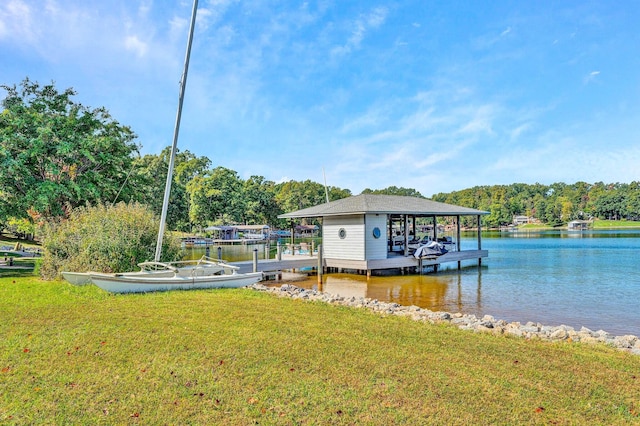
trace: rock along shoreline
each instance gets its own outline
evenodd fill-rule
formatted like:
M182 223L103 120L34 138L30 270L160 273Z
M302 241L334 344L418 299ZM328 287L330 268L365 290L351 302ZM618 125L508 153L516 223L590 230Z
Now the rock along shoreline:
M603 330L593 331L585 327L578 330L566 325L548 326L538 323L528 322L524 324L497 319L489 315L479 318L474 315L458 313L436 312L416 306L405 306L395 303L382 302L375 299L360 297L345 297L308 289L301 288L291 284L284 284L278 287L268 287L260 283L247 287L254 290L271 293L277 296L312 301L318 301L336 305L368 309L381 315L393 315L410 318L415 321L420 321L432 323L446 323L456 326L461 329L477 332L485 332L499 335L504 334L529 339L537 339L547 341L556 341L577 342L591 344L604 344L640 356L640 338L634 335L614 336Z

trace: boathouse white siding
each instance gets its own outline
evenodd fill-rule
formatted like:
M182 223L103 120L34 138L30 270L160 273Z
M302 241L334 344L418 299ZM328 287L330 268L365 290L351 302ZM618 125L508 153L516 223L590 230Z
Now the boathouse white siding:
M365 217L365 255L367 260L383 259L387 258L387 214L367 214ZM380 232L380 236L377 238L374 237L374 229L377 227Z
M342 259L365 260L365 245L361 244L364 239L365 229L364 215L349 215L351 216L327 217L323 219L323 250L325 258ZM339 237L341 229L344 230L344 238Z

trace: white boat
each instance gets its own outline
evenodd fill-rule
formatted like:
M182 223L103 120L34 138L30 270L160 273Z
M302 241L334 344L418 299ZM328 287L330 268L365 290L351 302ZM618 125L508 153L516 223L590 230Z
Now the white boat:
M63 278L68 282L74 285L78 285L78 286L91 284L91 272L62 272Z
M180 90L178 108L170 157L157 242L154 261L140 263L141 271L110 274L92 272L82 273L67 273L70 281L83 282L89 276L90 281L99 287L109 292L122 293L193 289L243 287L262 280L263 276L261 272L248 273L244 274L238 272L238 267L219 261L204 257L196 261L160 262L161 253L174 167L179 129L191 47L195 25L198 0L194 0L183 74L180 83Z
M442 243L434 241L431 241L426 244L419 247L414 253L414 258L418 259L422 257L433 257L440 256L448 252L448 251Z
M141 271L121 273L116 275L120 276L128 276L134 278L144 278L150 275L154 277L172 277L176 274L183 276L197 276L199 277L213 275L220 273L225 267L232 268L232 266L227 264L222 261L216 261L203 255L202 259L189 261L163 262L145 262L138 264ZM65 272L61 272L65 280L74 285L87 285L92 283L91 275L115 275L96 272Z
M187 261L166 263L162 262L145 262L140 264L141 272L114 274L90 273L91 282L104 290L115 293L126 293L216 288L237 288L247 286L262 280L263 276L262 272L248 273L237 273L238 267L204 257L198 261Z

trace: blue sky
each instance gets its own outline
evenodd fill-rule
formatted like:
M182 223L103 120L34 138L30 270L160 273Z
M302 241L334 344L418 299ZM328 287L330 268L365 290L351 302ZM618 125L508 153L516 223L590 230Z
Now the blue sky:
M640 1L488 1L370 0L270 1L200 0L178 148L212 159L212 165L232 168L244 179L257 174L276 182L308 179L323 183L323 167L328 184L360 193L364 188L379 189L393 185L414 188L426 196L481 185L521 183L628 182L640 180ZM90 107L106 107L115 119L136 131L142 154L156 154L171 143L192 2L181 0L4 0L0 5L0 83L14 85L26 77L44 84L54 81L60 90L72 87L79 93L74 100Z

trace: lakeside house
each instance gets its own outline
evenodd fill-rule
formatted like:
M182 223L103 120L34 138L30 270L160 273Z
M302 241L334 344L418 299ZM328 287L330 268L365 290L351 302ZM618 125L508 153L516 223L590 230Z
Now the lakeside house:
M436 266L448 262L457 262L459 268L462 260L477 260L481 265L481 259L488 256L488 251L481 248L481 216L489 214L489 212L453 205L415 197L367 194L361 194L281 215L278 217L287 219L320 218L322 222L322 267L340 270L353 270L371 275L372 271L388 269L421 269L425 266ZM438 219L446 218L455 223L455 237L451 239L453 248L443 255L417 258L411 255L410 243L416 243L418 229L429 229L434 233L429 238L437 241ZM460 243L460 216L475 216L478 230L477 247L463 250ZM430 221L430 227L423 226L425 221ZM421 228L418 222L423 223Z
M533 219L528 216L520 215L515 215L512 220L512 224L516 226L521 225L532 223L533 223Z

